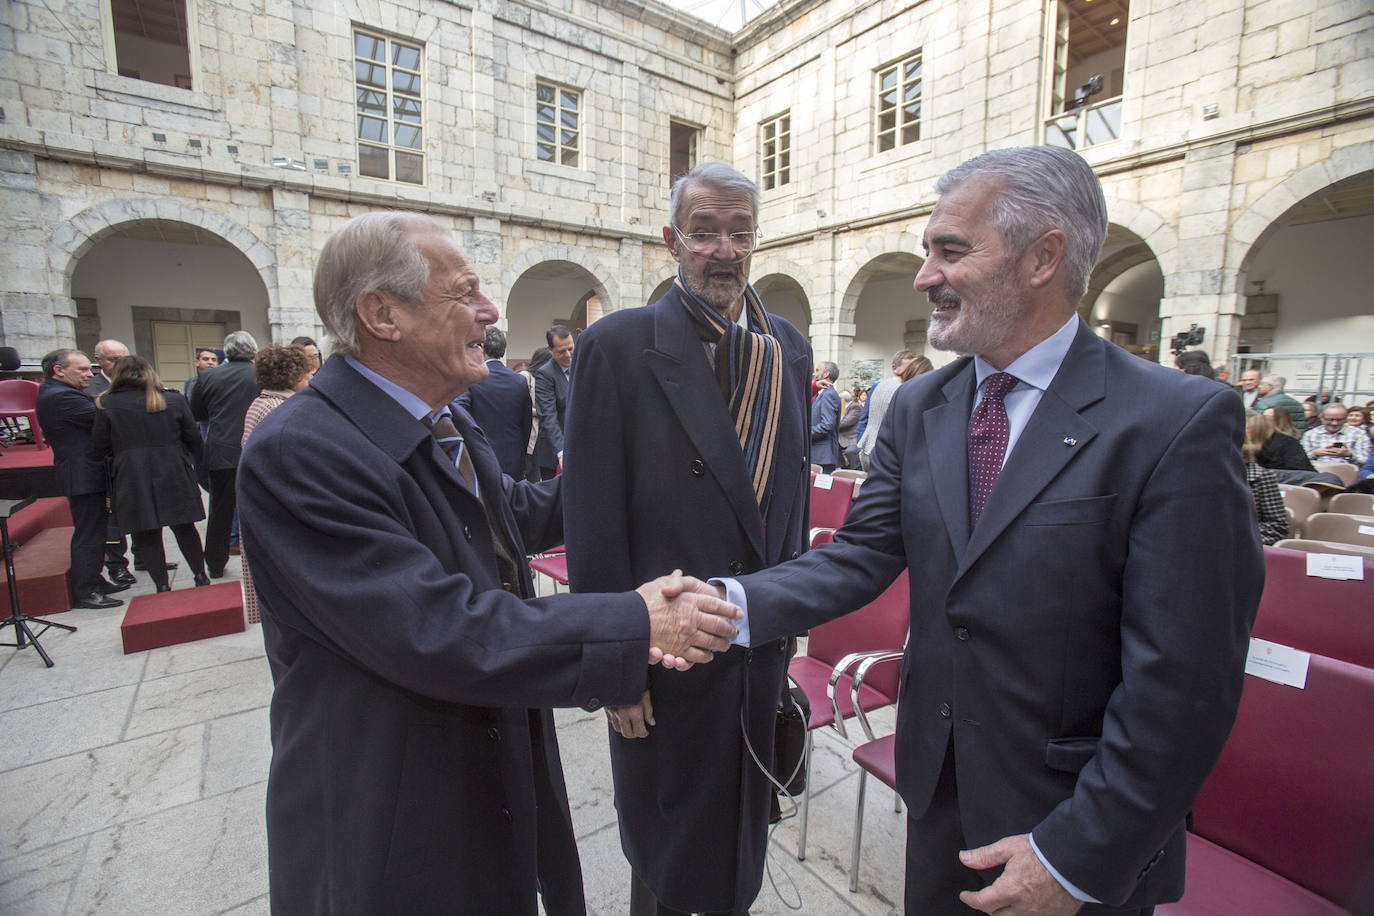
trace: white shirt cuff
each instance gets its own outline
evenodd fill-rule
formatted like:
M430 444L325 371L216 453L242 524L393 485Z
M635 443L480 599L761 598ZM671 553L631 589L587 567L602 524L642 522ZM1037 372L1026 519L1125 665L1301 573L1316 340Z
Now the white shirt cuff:
M750 632L747 602L747 597L742 586L734 578L712 578L707 582L714 586L723 586L726 591L726 600L744 610L744 618L733 622L738 632L736 637L730 642L734 645L748 646L750 642Z
M1051 875L1071 896L1080 901L1088 903L1101 903L1097 899L1086 893L1070 882L1048 861L1036 844L1033 834L1030 834L1030 843L1035 854L1042 864Z

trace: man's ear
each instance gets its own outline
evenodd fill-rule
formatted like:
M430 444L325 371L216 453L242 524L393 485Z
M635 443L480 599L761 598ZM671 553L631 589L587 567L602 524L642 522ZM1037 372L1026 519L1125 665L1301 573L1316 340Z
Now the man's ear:
M393 342L400 339L400 329L397 323L397 309L401 306L392 296L382 290L371 290L359 296L355 304L355 310L360 330L377 339Z
M1044 233L1029 246L1023 259L1023 263L1029 271L1028 283L1033 288L1041 288L1048 285L1058 274L1067 252L1067 236L1061 229L1053 229Z
M666 245L675 260L678 260L680 242L672 226L664 226L662 229L662 235Z

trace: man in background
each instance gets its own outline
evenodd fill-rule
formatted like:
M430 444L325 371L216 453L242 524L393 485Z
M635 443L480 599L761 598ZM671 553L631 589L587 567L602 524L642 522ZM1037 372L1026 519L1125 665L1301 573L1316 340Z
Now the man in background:
M574 344L572 331L564 325L555 325L546 332L546 339L552 359L535 371L535 406L539 421L539 437L536 445L535 458L542 479L546 480L556 475L564 450L564 427L567 402L571 385Z
M238 330L227 335L224 342L225 363L201 373L190 401L195 419L208 424L203 462L208 477L210 502L206 527L205 554L208 575L213 579L223 578L230 550L230 535L236 508L235 481L242 442L244 419L249 407L259 394L252 363L257 351L256 341L247 331Z
M824 360L815 369L815 377L821 385L811 405L810 448L810 460L812 464L820 465L823 473L832 474L839 462L838 430L841 408L839 393L833 386L839 375L837 364Z
M502 471L518 480L524 477L525 456L532 425L532 407L527 383L523 377L510 369L502 361L507 348L506 334L494 326L487 326L483 346L488 373L486 378L470 386L458 399L458 404L469 412L484 432L496 455Z

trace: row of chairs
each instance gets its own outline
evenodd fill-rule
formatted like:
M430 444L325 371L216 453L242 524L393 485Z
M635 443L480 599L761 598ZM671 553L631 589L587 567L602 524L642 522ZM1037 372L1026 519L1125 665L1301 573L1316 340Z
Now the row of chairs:
M1293 537L1278 542L1275 546L1304 551L1374 557L1374 494L1340 493L1325 499L1314 490L1302 486L1280 485Z

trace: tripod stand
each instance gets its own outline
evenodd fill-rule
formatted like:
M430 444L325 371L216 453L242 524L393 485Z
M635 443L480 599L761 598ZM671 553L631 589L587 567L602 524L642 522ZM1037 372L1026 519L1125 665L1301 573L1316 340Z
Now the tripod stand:
M23 649L30 641L47 667L53 667L54 663L39 642L38 637L52 627L74 632L77 627L53 622L45 619L29 617L21 613L16 572L13 559L15 548L10 539L8 528L8 520L12 515L34 502L35 497L31 496L23 499L0 499L0 540L3 544L4 561L7 578L11 613L8 619L0 620L0 630L9 625L15 626L16 643L0 642L0 646L12 646ZM30 623L43 625L36 635L33 631Z

